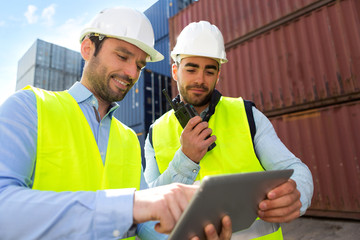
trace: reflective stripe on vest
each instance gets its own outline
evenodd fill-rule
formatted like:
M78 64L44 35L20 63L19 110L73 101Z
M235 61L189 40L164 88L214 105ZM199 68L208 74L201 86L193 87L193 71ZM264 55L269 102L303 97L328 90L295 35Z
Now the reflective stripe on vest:
M37 101L38 125L37 154L33 189L57 191L93 191L105 189L126 188L140 188L141 170L141 153L139 141L135 133L116 119L112 118L108 143L106 158L104 167L98 147L91 129L81 109L73 97L65 91L59 92L52 92L30 87L25 88L30 89L35 93Z
M217 139L215 148L208 152L206 154L200 162L200 170L196 180L200 180L207 175L214 175L218 174L262 171L264 170L261 165L255 154L243 100L239 98L221 97L221 98L215 109L215 113L211 117L209 121L209 125ZM167 168L175 153L180 147L180 136L183 129L175 117L173 109L166 113L153 124L153 135L152 137L155 156L160 173L163 173ZM262 222L267 225L267 229L272 229L267 234L264 239L272 239L271 235L280 235L275 239L282 239L281 229L274 233L273 229L279 227L274 227L272 223L263 222L261 219L254 222ZM255 232L257 235L257 229L249 229L242 231ZM258 232L264 235L260 228Z

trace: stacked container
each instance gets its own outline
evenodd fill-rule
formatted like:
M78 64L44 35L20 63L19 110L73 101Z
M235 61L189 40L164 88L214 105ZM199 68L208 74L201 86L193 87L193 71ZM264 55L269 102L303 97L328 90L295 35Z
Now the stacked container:
M291 151L308 165L313 175L315 188L312 206L306 214L311 215L360 219L360 132L356 126L360 118L360 0L296 0L292 1L270 0L199 0L170 19L170 44L173 48L177 36L186 25L194 21L206 20L218 26L223 33L229 62L223 65L220 82L217 87L225 96L241 97L254 101L257 107L270 118L279 136ZM176 86L172 85L173 94L177 93Z
M80 80L81 70L81 57L80 53L66 48L37 39L36 41L18 62L18 66L17 83L16 88L17 90L29 85L49 90L56 91L65 90L72 86L75 82Z

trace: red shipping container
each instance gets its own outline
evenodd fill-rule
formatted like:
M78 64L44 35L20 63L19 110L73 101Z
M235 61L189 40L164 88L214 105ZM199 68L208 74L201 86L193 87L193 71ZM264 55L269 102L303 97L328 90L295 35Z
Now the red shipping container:
M193 21L207 20L217 25L223 33L229 62L223 65L221 79L217 88L226 96L242 96L255 102L258 108L270 116L277 115L360 98L360 42L360 1L353 0L333 1L326 0L320 1L250 1L244 0L238 1L224 0L219 7L220 1L202 0L185 9L170 20L170 42L173 47L176 37L185 25ZM177 92L175 84L173 84L173 96ZM267 12L272 12L271 17Z
M206 20L218 26L223 33L229 62L223 65L220 82L217 88L226 96L236 97L241 96L254 102L272 121L280 137L289 148L308 165L313 174L315 189L312 205L307 214L316 216L339 217L360 219L360 131L358 126L360 117L360 0L293 0L289 1L275 0L200 0L180 12L169 20L170 50L174 45L176 37L185 26L194 21ZM176 85L172 82L173 97L177 92Z
M314 194L311 207L308 211L307 215L336 217L345 218L360 219L360 131L359 127L360 119L360 101L343 104L278 116L270 119L281 140L295 155L308 165L313 175L314 185Z

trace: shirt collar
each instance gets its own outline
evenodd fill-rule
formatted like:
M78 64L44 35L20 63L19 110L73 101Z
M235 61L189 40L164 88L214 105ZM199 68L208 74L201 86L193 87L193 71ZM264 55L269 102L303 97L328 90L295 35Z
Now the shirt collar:
M98 110L98 101L91 91L86 88L83 84L79 82L75 82L72 87L68 90L68 93L75 99L77 103L86 103L94 107ZM119 106L116 102L112 102L114 103L111 103L111 107L108 113L111 117L114 112Z

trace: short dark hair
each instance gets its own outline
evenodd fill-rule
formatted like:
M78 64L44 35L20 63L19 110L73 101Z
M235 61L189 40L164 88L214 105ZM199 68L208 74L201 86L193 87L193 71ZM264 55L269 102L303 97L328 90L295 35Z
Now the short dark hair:
M89 39L93 42L95 46L95 50L94 54L95 58L96 56L100 50L104 41L108 38L106 37L105 37L100 40L99 37L100 36L90 36Z

